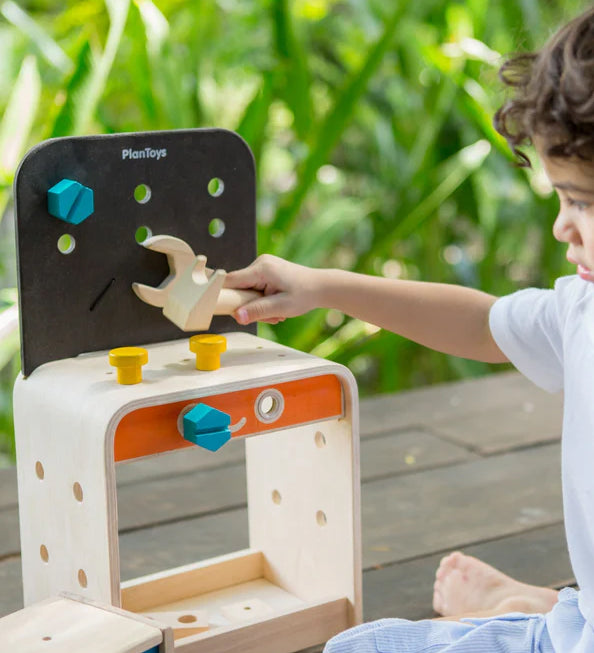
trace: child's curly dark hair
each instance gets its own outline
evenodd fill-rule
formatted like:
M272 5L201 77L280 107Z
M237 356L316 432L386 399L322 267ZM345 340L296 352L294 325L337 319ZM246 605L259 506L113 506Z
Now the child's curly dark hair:
M500 76L503 82L514 89L515 93L495 114L494 125L497 131L506 138L514 153L519 157L521 166L530 166L530 160L518 147L533 142L535 135L544 142L546 155L556 157L574 157L594 162L594 8L591 8L570 22L556 33L540 52L520 54L510 58L500 69Z

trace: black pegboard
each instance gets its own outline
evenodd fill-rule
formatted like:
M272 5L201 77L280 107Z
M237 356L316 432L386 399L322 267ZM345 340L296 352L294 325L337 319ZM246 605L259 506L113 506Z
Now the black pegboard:
M164 317L161 309L144 304L130 288L134 281L157 287L170 272L165 254L149 251L136 242L136 229L147 226L153 235L168 234L185 240L197 254L206 254L209 267L230 270L248 265L256 256L255 200L255 177L253 157L246 143L235 133L214 128L50 139L31 149L22 162L15 178L16 231L23 374L28 375L42 363L120 346L147 344L180 338L186 334ZM71 225L47 213L47 190L63 178L72 179L94 190L94 213L79 225ZM209 332L240 330L254 332L255 327L240 327L231 317L214 317ZM75 249L67 255L58 251L57 242L64 233L75 239ZM151 190L151 199L143 205L134 199L134 188L145 183ZM214 219L223 220L225 231L218 239L209 234L209 224ZM220 196L212 196L207 189L210 179L220 178L225 186ZM129 156L124 150L146 153Z

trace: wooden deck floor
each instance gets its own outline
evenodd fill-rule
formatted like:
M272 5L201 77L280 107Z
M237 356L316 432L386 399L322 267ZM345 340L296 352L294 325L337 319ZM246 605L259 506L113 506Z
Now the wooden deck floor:
M393 616L415 619L432 617L431 598L434 571L442 555L457 548L478 556L526 582L558 587L573 582L563 533L560 481L561 396L543 393L516 373L507 372L489 377L363 400L361 406L361 445L364 620ZM248 547L243 448L239 442L208 458L198 449L118 467L118 492L122 580ZM16 481L15 469L0 470L0 616L22 608Z

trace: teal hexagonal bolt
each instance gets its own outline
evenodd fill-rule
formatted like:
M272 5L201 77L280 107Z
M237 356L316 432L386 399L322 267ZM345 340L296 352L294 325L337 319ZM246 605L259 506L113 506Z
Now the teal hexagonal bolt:
M183 416L183 437L187 440L201 447L211 451L215 451L222 447L225 443L231 439L231 433L229 427L231 420L230 415L204 404L197 404Z
M63 179L49 189L47 194L48 198L48 212L53 216L71 224L79 224L89 217L94 212L94 197L93 190L75 181L67 179Z

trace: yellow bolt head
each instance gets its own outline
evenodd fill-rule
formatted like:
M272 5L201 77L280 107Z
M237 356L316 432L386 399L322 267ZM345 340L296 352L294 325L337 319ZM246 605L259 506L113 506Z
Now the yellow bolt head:
M117 381L121 384L135 384L142 382L142 375L141 366L148 362L148 353L146 349L139 347L122 347L113 349L109 353L109 364L117 368Z
M190 337L189 345L190 351L196 354L196 369L203 371L212 371L220 368L220 354L226 351L226 337L216 334L202 334Z

